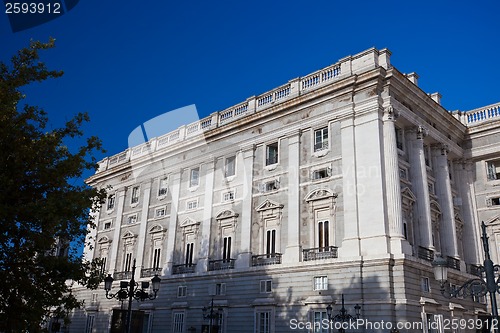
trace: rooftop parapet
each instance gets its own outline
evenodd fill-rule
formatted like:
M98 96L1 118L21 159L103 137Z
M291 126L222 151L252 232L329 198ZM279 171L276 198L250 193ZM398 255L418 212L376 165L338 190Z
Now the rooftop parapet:
M145 155L152 153L199 135L209 130L223 126L249 115L279 104L298 96L305 94L352 75L362 73L380 66L386 69L390 68L390 51L386 49L379 50L372 48L355 55L342 58L336 63L305 76L294 79L283 85L257 96L250 97L245 101L221 111L214 112L209 116L198 121L181 127L173 131L152 139L140 145L129 148L125 151L99 161L99 167L96 173L102 172L109 169Z
M475 109L468 111L457 111L453 112L454 116L459 120L465 125L470 127L471 126L479 125L492 120L493 119L495 120L500 119L500 101L499 103L493 104L483 107Z

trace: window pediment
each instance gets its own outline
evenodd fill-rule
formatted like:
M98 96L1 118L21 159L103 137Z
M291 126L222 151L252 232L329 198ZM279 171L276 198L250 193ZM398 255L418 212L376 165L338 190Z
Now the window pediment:
M109 243L112 241L106 236L104 236L100 238L97 243L100 244Z
M128 239L138 237L135 234L130 231L128 231L121 237L124 239Z
M306 195L305 200L307 202L318 200L328 199L333 198L337 198L338 195L329 189L325 188L320 188L322 189L316 189L311 191Z
M223 210L216 215L216 219L219 220L231 218L236 218L240 215L239 214L234 212L235 211L229 210Z
M199 225L201 223L193 219L188 217L180 224L180 227L183 228Z
M277 209L281 209L284 207L283 205L268 199L263 202L263 203L259 205L256 209L258 212L262 212L268 210Z

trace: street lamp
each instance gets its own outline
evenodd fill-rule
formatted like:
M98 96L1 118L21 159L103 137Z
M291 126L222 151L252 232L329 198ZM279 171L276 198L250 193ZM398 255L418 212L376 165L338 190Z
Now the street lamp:
M139 285L134 278L136 267L136 261L134 258L132 269L131 279L129 282L125 281L120 281L120 290L113 294L109 293L112 287L112 284L114 280L110 273L104 280L104 288L106 292L106 298L109 299L115 298L122 302L128 299L128 308L125 328L127 333L130 333L131 329L132 313L132 300L135 299L138 301L151 300L155 299L160 288L160 284L161 280L156 273L151 280L153 294L150 294L146 289L150 288L150 283L146 281L141 282L141 286L139 289Z
M330 324L332 321L337 322L342 322L340 323L355 321L360 318L360 313L361 307L358 303L354 306L355 312L355 316L349 315L345 307L344 300L344 296L342 293L342 306L338 314L334 315L333 316L332 311L333 309L331 304L326 307L327 313L327 314ZM339 332L345 332L344 326L343 323L339 329Z
M202 310L203 312L203 318L205 319L209 319L209 333L213 333L212 330L213 324L213 320L218 320L219 316L221 312L222 314L223 310L220 306L216 309L214 309L213 298L212 298L210 307L209 308L205 307L204 306Z
M448 298L464 298L470 296L484 296L489 293L492 313L492 319L498 319L498 310L496 298L496 292L500 293L500 277L495 279L495 273L500 271L500 266L493 263L490 257L488 238L486 232L486 226L483 221L481 225L482 233L482 242L485 255L485 259L482 266L478 268L484 275L485 278L475 278L467 281L460 287L451 286L447 283L447 272L448 274L447 262L444 258L438 257L432 262L435 278L436 280L440 282L440 288L441 294Z

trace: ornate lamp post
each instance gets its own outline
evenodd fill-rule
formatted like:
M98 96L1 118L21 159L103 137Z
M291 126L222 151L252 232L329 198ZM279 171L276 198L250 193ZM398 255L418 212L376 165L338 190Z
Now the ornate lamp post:
M461 287L452 287L447 283L447 272L448 274L447 262L444 258L438 257L432 262L435 278L436 280L440 282L441 289L440 287L441 294L448 298L452 298L474 296L484 296L489 293L492 313L492 319L498 320L498 308L496 298L496 292L500 293L500 277L496 278L494 274L500 272L500 265L494 264L490 257L488 238L486 232L486 226L483 221L481 225L482 233L482 241L485 257L483 264L484 265L479 268L485 278L476 278L466 281ZM495 324L495 328L494 332L498 332Z
M214 309L213 298L212 298L210 307L209 308L205 307L202 309L203 313L203 318L205 319L209 319L209 333L213 333L212 331L213 325L213 321L218 319L220 314L223 310L220 306L216 309Z
M345 307L344 300L344 296L342 293L342 306L338 314L334 315L332 313L333 308L332 308L331 304L327 306L326 311L327 309L327 314L330 324L332 321L337 322L342 322L340 323L355 321L360 318L360 313L361 307L358 303L354 306L355 312L355 316L350 315L346 309ZM343 325L342 326L339 330L339 332L345 332Z
M136 267L136 261L135 258L133 262L131 279L129 282L125 281L120 281L120 290L113 294L109 293L112 287L113 279L110 273L104 280L105 283L104 288L106 292L106 298L109 299L115 298L122 302L128 299L128 308L125 328L127 333L130 333L131 329L132 313L132 300L135 299L138 301L151 300L155 299L160 288L160 284L161 280L157 274L151 279L152 289L153 293L151 295L146 289L150 287L150 282L146 281L141 282L141 286L139 289L139 285L134 279Z

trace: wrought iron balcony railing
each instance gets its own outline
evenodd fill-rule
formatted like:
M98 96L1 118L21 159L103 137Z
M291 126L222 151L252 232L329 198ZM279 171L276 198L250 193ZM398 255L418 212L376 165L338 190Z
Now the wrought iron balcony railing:
M467 267L467 272L470 274L480 277L482 277L483 270L482 270L481 266L472 264L468 264Z
M235 261L235 259L222 259L220 260L210 260L208 263L208 270L211 271L221 270L234 269Z
M423 247L419 247L418 250L418 258L428 261L431 261L431 263L434 259L434 252L431 250Z
M172 268L172 273L175 274L180 274L193 273L195 272L196 264L180 264L178 265L173 265Z
M132 277L132 272L130 271L124 271L120 272L116 272L113 274L113 278L116 280L122 280L131 279Z
M269 254L255 255L252 256L252 266L263 266L270 265L281 264L282 253L273 253L273 254Z
M332 258L337 258L338 256L338 247L334 246L326 246L328 247L324 247L305 249L303 251L303 260L305 261L318 260Z
M141 277L152 277L156 275L161 275L161 268L145 268L141 270Z
M447 259L447 263L448 267L453 269L461 271L460 270L460 260L456 259L457 258L449 257L448 255Z

